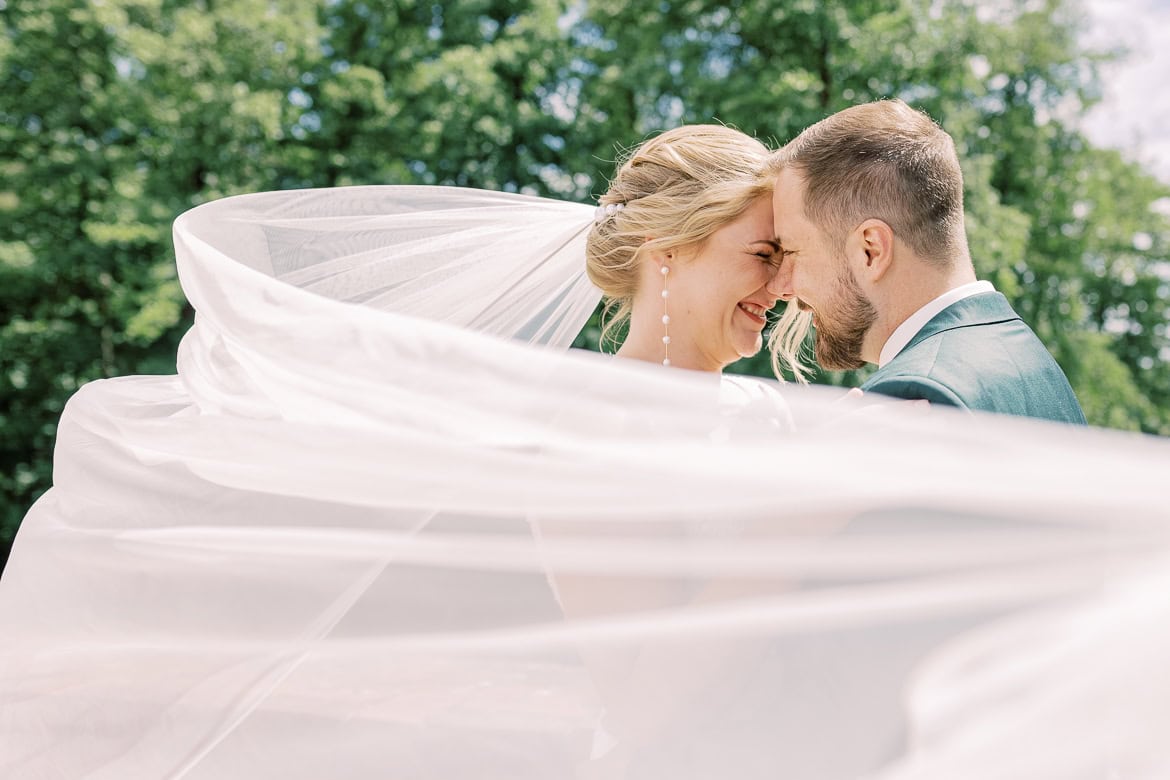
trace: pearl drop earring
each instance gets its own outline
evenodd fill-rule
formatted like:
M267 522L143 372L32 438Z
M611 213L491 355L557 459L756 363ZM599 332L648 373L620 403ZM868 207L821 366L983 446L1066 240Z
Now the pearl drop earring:
M662 340L664 347L664 358L662 362L663 366L670 366L671 362L669 358L669 346L671 342L669 331L670 318L668 312L668 304L669 294L666 282L670 270L668 266L663 265L660 270L663 277L663 288L661 294L663 301L663 314L661 320L664 327L664 333Z

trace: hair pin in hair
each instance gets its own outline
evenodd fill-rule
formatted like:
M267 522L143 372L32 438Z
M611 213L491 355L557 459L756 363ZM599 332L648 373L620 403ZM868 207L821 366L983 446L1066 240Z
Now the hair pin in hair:
M595 217L594 222L599 224L626 208L624 203L612 203L598 206L595 212Z

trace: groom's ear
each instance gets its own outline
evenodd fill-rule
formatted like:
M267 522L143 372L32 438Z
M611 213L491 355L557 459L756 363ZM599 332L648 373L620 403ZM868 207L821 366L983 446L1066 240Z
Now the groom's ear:
M863 261L864 267L863 274L872 282L878 282L891 267L893 259L894 237L892 228L885 221L870 218L862 222L854 231L855 249L859 260Z

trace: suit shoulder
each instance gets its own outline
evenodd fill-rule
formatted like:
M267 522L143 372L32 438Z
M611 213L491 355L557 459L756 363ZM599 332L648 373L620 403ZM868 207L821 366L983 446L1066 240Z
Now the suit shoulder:
M959 405L972 409L1082 423L1083 416L1067 379L1049 352L1022 320L1014 319L1009 321L961 326L934 333L912 344L872 376L862 389L884 392L881 388L895 387L898 381L939 387L959 399Z

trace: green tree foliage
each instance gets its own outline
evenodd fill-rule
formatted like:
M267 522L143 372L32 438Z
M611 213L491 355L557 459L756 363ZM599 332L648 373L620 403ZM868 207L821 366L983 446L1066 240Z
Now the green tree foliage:
M324 4L320 56L306 68L295 101L305 108L295 132L308 150L306 180L318 185L400 182L470 186L516 191L525 186L546 193L541 177L543 169L558 162L568 124L547 109L545 101L553 88L568 45L559 25L563 4L546 0L442 3L402 2L383 4L339 0Z
M54 426L68 396L84 382L123 374L173 372L175 348L191 317L175 276L169 228L177 213L207 200L248 190L374 183L420 183L486 187L586 201L600 193L621 151L657 131L687 122L724 122L778 145L827 114L859 102L896 95L929 112L957 139L966 173L969 236L978 272L1005 292L1066 368L1092 423L1164 434L1170 430L1170 375L1167 331L1170 190L1115 153L1094 148L1075 130L1075 119L1096 97L1095 67L1104 56L1083 50L1076 35L1084 23L1073 0L988 4L951 0L853 0L834 3L690 0L632 3L615 0L463 0L441 3L412 0L0 0L0 369L0 541L11 536L31 501L48 486ZM767 375L766 359L737 363L734 370ZM858 375L821 374L819 382L856 382ZM580 340L596 349L596 322Z
M242 0L212 5L181 2L78 2L71 0L12 0L2 4L0 59L0 231L0 539L10 538L31 500L48 486L55 423L68 396L85 382L127 373L173 373L175 349L191 318L175 274L169 225L176 215L199 202L231 193L272 186L289 164L286 131L294 111L286 96L318 45L316 14L297 3Z

